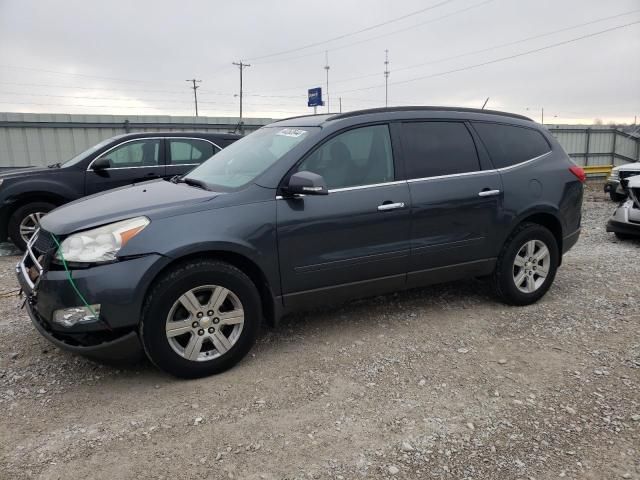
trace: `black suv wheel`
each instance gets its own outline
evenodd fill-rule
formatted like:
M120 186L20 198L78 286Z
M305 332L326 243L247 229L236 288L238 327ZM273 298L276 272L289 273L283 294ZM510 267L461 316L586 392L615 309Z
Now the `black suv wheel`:
M206 259L184 263L163 275L147 296L143 310L139 336L149 359L161 369L176 376L186 378L196 378L221 372L233 366L244 357L254 343L261 321L261 302L255 285L242 271L227 263Z
M559 259L558 245L554 236L548 229L538 224L530 223L522 223L507 239L499 256L492 280L494 289L499 298L507 304L516 305L526 305L536 302L547 292L555 277Z
M15 210L9 219L8 226L8 235L12 242L20 249L24 251L27 243L39 227L40 219L47 213L56 208L56 205L48 202L38 201L23 205Z

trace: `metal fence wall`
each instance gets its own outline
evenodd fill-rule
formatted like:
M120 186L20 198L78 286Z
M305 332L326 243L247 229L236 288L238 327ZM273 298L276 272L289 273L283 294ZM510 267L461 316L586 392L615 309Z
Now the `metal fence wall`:
M588 126L548 125L547 127L574 161L581 166L612 166L640 160L640 137L630 135L618 129L601 126Z
M0 168L31 166L40 166L64 161L105 139L122 133L144 131L195 131L226 132L237 131L238 118L210 117L138 116L14 113L0 113ZM583 166L610 166L640 160L640 138L610 127L593 126L547 125L550 131L576 163ZM244 118L244 131L249 132L271 122L268 118Z
M67 160L79 153L107 138L129 132L160 131L175 131L238 132L238 118L212 117L140 116L57 114L0 113L0 168L32 166L42 166ZM245 134L273 121L266 118L246 118L243 126Z

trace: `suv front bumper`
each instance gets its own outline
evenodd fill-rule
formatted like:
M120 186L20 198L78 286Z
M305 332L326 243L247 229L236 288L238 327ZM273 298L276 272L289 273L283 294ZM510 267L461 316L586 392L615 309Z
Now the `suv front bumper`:
M151 255L79 269L71 270L72 277L77 287L89 304L97 304L101 306L98 320L66 327L53 321L54 311L81 306L84 304L70 282L66 271L42 268L33 252L30 248L16 267L17 277L26 299L26 307L33 324L42 335L59 348L100 360L120 360L138 358L142 351L137 333L147 277L161 256Z
M606 230L608 232L613 232L628 235L633 235L640 236L640 209L636 208L633 200L629 199L617 207L607 223Z

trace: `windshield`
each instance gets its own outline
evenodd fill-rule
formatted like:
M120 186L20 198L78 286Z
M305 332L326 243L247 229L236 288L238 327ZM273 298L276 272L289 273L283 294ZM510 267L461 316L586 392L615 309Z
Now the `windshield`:
M68 167L73 166L83 160L88 156L102 148L112 142L118 137L110 137L82 152L70 159L62 163L61 167Z
M225 188L237 188L250 182L281 158L304 139L320 128L316 127L295 128L289 127L264 127L241 139L224 149L190 172L183 178L202 182L209 186L219 186Z

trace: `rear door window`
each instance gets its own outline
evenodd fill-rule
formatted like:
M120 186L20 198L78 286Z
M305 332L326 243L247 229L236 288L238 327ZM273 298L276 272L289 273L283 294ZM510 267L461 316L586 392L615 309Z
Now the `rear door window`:
M466 173L476 171L480 169L476 148L472 137L464 123L458 122L448 122L430 121L428 122L409 122L403 124L401 136L407 173L407 178L412 179Z
M502 168L517 164L537 157L551 151L550 145L540 132L531 128L500 124L473 122L473 126L478 133L490 156L495 168Z
M116 168L147 167L154 167L159 165L160 149L160 139L140 139L126 142L101 155L100 158L107 158L110 162L110 168Z
M210 142L200 139L176 138L169 138L169 163L173 165L188 165L199 164L211 157L220 149L216 147Z

